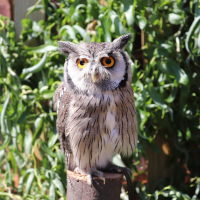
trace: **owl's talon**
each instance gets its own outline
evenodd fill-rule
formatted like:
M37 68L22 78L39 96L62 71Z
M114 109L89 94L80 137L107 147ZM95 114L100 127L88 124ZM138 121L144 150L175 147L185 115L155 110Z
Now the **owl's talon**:
M120 173L124 174L125 173L129 175L130 177L131 175L132 174L130 169L126 167L123 167L115 165L111 163L110 162L104 170L106 172Z
M98 179L102 180L105 185L105 180L104 173L103 172L96 169L93 169L91 172L91 177L96 178L94 177L98 177Z
M105 180L104 173L96 169L94 171L94 169L89 173L91 174L87 175L87 183L90 185L92 185L94 179L97 178L100 180L102 180L105 185Z

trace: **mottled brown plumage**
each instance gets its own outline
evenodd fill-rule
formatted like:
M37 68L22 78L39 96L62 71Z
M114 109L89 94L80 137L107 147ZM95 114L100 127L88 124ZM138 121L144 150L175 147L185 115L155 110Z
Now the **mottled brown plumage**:
M65 64L64 81L57 89L54 96L54 106L57 110L57 129L59 133L61 145L66 157L68 167L72 170L78 168L81 173L91 174L93 171L106 168L111 161L114 155L119 153L128 156L133 152L137 142L137 129L136 116L134 104L133 93L131 86L131 79L130 60L128 56L122 49L129 39L129 35L125 35L109 43L91 43L75 44L68 42L61 42L60 47L62 52L70 54ZM115 58L115 64L112 68L108 69L102 66L100 61L103 57L111 55ZM78 69L76 62L81 56L89 59L89 64L83 69ZM98 71L98 82L93 82L91 76Z

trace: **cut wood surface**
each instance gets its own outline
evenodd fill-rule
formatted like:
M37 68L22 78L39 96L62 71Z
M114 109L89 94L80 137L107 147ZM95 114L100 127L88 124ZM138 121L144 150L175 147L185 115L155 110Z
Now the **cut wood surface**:
M100 178L97 177L93 178L93 184L91 185L90 186L87 182L87 177L86 175L82 175L68 170L67 173L67 200L120 200L120 196L122 184L123 177L122 174L106 173L105 174L105 181Z

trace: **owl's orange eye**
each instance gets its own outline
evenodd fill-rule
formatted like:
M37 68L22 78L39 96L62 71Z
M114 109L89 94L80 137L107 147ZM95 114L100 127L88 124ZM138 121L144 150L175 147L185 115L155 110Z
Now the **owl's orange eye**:
M88 59L84 58L80 58L82 59L77 59L76 63L78 67L82 69L86 67L87 63L89 62Z
M115 63L115 59L111 56L107 57L103 57L101 60L101 64L105 67L108 68L113 67Z

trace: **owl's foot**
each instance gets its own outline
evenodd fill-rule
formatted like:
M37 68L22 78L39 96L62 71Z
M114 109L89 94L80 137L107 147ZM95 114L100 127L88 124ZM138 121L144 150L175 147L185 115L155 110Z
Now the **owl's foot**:
M96 169L91 169L90 172L86 173L88 172L85 172L79 168L78 167L73 170L77 173L82 174L87 176L87 181L88 185L92 185L93 181L94 178L97 177L98 177L98 179L102 180L105 185L105 179L104 174L103 172Z
M101 180L102 180L105 185L105 180L104 173L103 172L96 169L92 169L90 173L88 175L87 179L87 183L90 185L92 185L94 177L95 178L96 177Z
M132 174L130 169L126 167L122 167L112 164L114 163L109 163L105 169L102 170L106 172L110 172L113 173L111 172L116 173L121 173L126 176L125 174L126 174L130 177L131 177L131 173Z
M103 171L114 173L120 173L124 175L126 179L127 183L127 187L128 191L129 200L133 200L134 199L134 195L132 181L132 174L130 169L126 167L122 167L112 164L114 163L109 163L105 169Z

